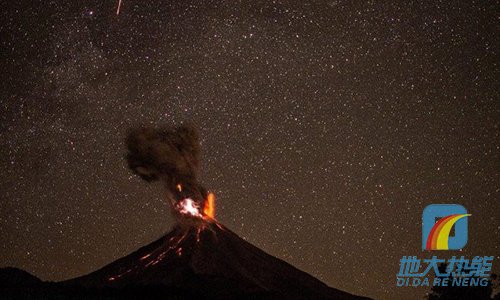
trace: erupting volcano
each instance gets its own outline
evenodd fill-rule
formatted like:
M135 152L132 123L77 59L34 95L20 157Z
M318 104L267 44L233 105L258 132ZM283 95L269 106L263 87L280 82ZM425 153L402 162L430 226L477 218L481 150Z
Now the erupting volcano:
M151 289L155 291L154 299L168 299L173 290L177 299L365 299L329 287L313 277L266 253L242 239L215 220L210 220L205 217L193 216L189 212L186 218L198 218L198 225L191 226L178 225L170 232L156 241L90 274L69 281L65 284L93 289L114 288L118 291L132 287L138 288L142 291ZM166 290L158 290L159 286Z
M199 152L198 136L194 128L188 125L173 129L163 130L144 128L130 131L127 140L127 160L132 171L147 181L158 180L164 184L171 211L176 220L176 224L170 232L150 244L87 275L58 283L52 292L65 296L79 294L85 299L106 297L106 299L318 299L366 299L329 287L315 278L283 261L266 253L239 237L216 220L215 213L215 195L204 188L197 180L199 161Z
M329 287L307 274L278 259L267 254L242 239L215 220L215 195L207 191L197 180L200 152L197 131L191 126L183 126L175 129L163 130L148 128L132 130L127 138L128 162L132 171L148 181L159 180L165 185L172 213L176 217L177 223L173 230L158 240L121 259L85 276L68 281L69 284L93 288L113 287L122 288L133 286L160 286L189 291L190 296L219 299L235 299L248 297L271 299L353 299L357 297Z

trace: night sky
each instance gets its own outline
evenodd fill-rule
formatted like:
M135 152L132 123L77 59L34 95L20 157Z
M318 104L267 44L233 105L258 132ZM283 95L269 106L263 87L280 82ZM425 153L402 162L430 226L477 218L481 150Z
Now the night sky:
M429 288L396 288L396 275L402 255L430 256L421 251L421 215L424 207L433 203L459 203L469 211L469 243L463 251L438 251L440 258L455 255L495 255L494 272L500 273L500 175L500 88L498 84L499 8L497 1L429 1L425 4L336 1L143 1L123 0L120 15L116 15L117 1L12 1L1 4L0 47L0 265L23 268L44 280L61 280L88 273L153 241L171 228L173 221L161 184L148 184L128 171L124 141L128 128L139 125L173 126L189 120L199 127L203 150L201 182L217 195L217 219L250 242L338 289L381 299L421 299Z

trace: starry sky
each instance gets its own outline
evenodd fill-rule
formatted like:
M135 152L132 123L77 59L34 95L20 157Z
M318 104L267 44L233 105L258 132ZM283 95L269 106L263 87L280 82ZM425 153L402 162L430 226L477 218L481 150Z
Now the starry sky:
M20 267L45 280L61 280L88 273L151 242L170 229L174 222L160 184L147 184L126 168L124 139L128 128L139 125L172 126L188 121L196 123L200 131L203 152L201 182L217 195L217 219L246 240L337 288L379 299L421 299L428 289L397 288L395 278L402 255L430 256L421 251L421 214L424 207L434 203L459 203L469 211L469 243L463 251L438 252L440 258L455 255L495 255L494 270L499 273L500 212L498 202L500 192L498 50L498 3L494 1L429 1L425 3L356 1L143 1L123 0L119 16L116 12L117 1L19 1L1 4L0 43L0 236L0 266Z

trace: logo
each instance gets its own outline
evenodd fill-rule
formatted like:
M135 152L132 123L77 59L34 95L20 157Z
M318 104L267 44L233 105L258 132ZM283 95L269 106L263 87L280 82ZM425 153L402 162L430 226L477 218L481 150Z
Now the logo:
M453 256L447 259L434 255L430 258L420 258L410 253L403 256L400 261L400 269L396 276L396 286L403 287L435 286L444 287L468 287L487 286L491 285L490 275L494 256L475 256L471 258ZM463 206L454 204L433 204L426 207L422 214L422 250L454 250L461 249L467 244L468 236L468 217L471 216Z
M424 209L422 217L422 250L458 250L463 248L467 244L468 236L468 224L467 217L471 216L463 206L455 204L431 204Z

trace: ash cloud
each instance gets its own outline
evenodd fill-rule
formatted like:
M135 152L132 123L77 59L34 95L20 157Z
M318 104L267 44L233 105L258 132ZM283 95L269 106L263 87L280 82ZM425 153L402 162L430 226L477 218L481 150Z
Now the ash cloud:
M165 128L143 127L132 129L129 132L126 139L126 144L128 152L126 157L130 169L136 174L148 182L160 181L164 184L172 199L176 202L189 197L202 205L207 194L206 190L198 183L197 178L199 172L200 162L200 151L199 136L196 129L193 125L189 124L173 128ZM179 183L182 188L178 188ZM175 205L174 201L171 205Z

